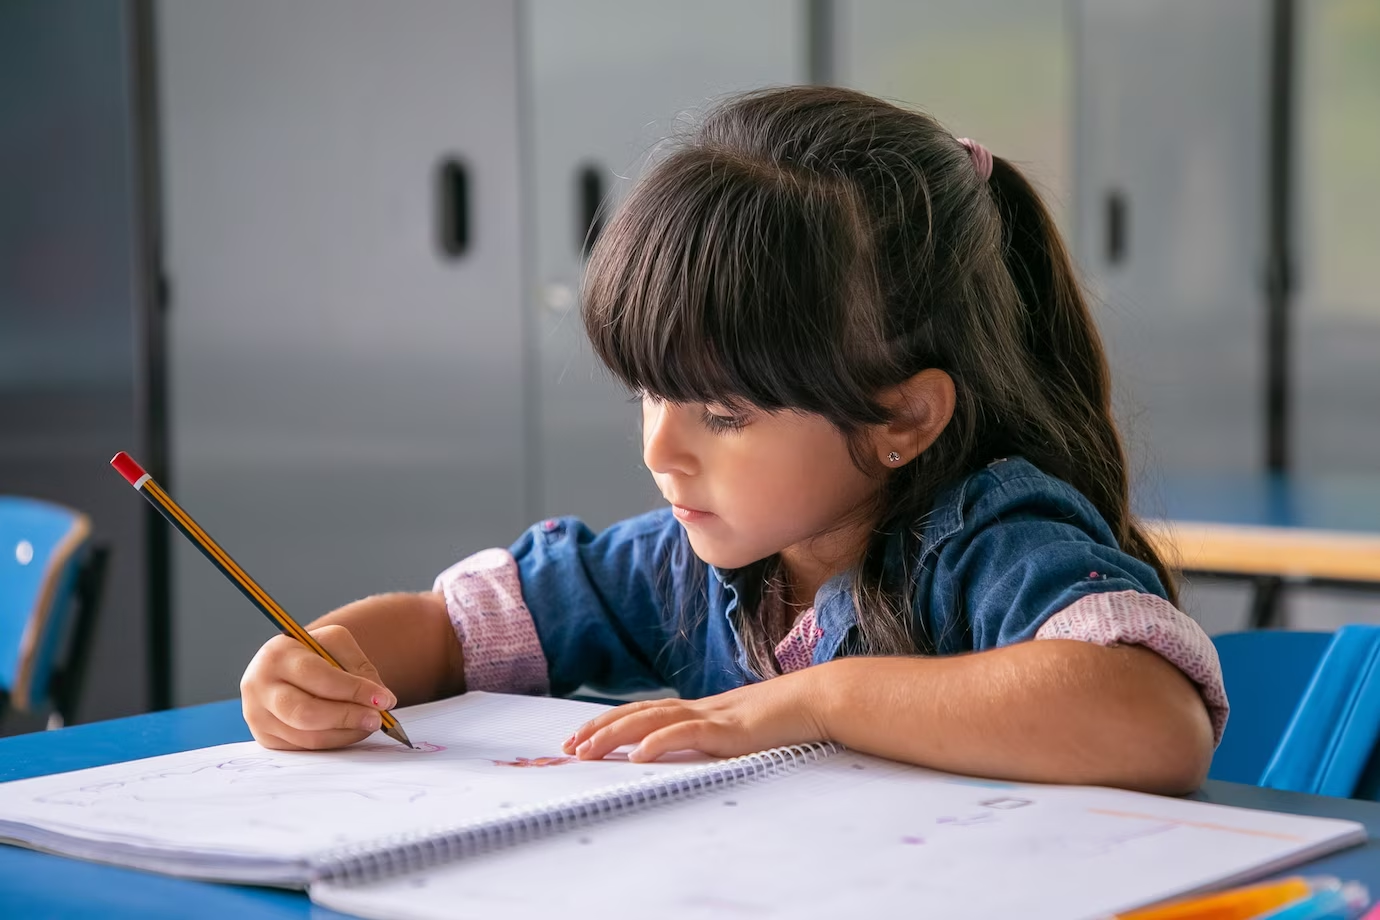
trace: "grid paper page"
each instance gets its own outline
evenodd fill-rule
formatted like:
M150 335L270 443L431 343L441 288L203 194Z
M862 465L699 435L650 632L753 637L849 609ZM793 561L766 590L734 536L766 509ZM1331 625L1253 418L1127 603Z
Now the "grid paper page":
M410 918L675 918L746 917L819 918L901 916L978 920L1007 916L1048 920L1095 918L1185 892L1250 877L1365 839L1362 827L1354 823L1260 812L1108 789L995 783L946 775L845 752L780 778L770 778L441 867L355 888L323 883L312 885L311 898L324 906L369 917Z

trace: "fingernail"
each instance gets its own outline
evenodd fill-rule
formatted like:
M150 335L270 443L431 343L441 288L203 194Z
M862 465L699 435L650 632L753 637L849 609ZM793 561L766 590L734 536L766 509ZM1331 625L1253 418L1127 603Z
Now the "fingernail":
M642 747L639 745L629 752L628 756L629 762L640 762L642 758Z
M390 694L376 694L371 698L371 702L376 708L383 709L392 709L396 704L396 699Z
M563 748L567 750L571 749L574 745L578 734L574 734L563 743Z
M371 732L377 731L380 727L381 723L381 717L376 713L366 713L361 720L361 727L365 730Z
M592 740L586 740L576 748L576 755L583 755L592 748Z

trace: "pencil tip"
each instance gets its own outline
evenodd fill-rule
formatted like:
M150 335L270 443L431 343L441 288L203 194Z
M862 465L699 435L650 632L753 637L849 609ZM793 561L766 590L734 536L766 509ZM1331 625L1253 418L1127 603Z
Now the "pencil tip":
M411 749L415 749L415 747L400 724L397 724L387 729L385 733Z

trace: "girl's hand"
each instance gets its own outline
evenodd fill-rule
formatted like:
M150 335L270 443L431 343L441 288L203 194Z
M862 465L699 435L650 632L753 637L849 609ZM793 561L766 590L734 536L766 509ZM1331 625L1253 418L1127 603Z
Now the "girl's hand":
M270 749L324 749L341 747L361 740L380 728L380 710L392 709L397 700L380 681L378 673L345 626L327 625L309 631L346 669L339 670L293 638L281 634L266 642L248 665L240 684L244 718L257 742Z
M669 752L691 749L718 757L731 757L789 744L827 740L818 713L814 678L807 669L697 700L666 699L637 702L617 707L585 724L562 746L566 754L573 754L584 760L599 759L624 744L638 744L628 757L635 762L652 761Z

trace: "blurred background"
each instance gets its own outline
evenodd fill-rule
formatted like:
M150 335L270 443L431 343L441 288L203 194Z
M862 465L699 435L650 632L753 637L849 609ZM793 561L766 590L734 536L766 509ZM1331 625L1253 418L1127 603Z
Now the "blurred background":
M66 719L84 721L234 696L241 670L273 628L106 464L126 449L300 621L372 592L428 589L435 574L470 551L509 543L531 520L577 513L597 528L659 502L640 461L635 410L594 365L579 328L577 294L586 243L663 140L722 94L776 83L837 82L917 106L1021 165L1043 190L1073 246L1109 347L1140 512L1148 517L1366 536L1380 532L1380 10L1378 0L468 0L0 0L0 493L45 498L86 512L109 559L96 597L83 687ZM1185 606L1212 633L1255 625L1331 629L1343 622L1380 621L1380 579L1202 563L1187 568ZM42 713L9 712L0 733L41 726Z

